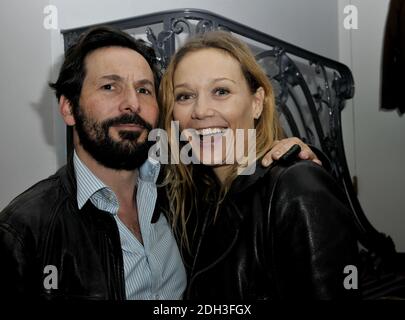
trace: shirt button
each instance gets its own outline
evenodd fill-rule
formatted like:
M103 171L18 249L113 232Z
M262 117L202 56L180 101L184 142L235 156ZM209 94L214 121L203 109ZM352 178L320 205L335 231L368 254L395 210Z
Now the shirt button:
M159 300L160 297L157 293L155 296L155 300Z

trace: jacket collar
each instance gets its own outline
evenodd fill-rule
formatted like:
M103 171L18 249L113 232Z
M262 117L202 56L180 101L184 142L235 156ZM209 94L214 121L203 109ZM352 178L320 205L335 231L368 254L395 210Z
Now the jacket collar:
M77 194L77 186L74 168L73 159L73 152L68 154L67 160L67 164L58 170L56 174L60 177L61 181L62 187L70 202L74 209L78 211Z
M239 232L245 216L248 209L238 207L235 202L241 192L253 185L270 170L272 166L268 167L263 167L257 160L255 171L250 175L239 175L234 181L220 208L217 217L214 217L215 207L215 202L208 210L199 213L202 218L203 224L199 237L199 241L196 247L195 258L191 272L190 287L198 274L215 266L220 261L226 257L233 247L238 238ZM218 183L216 177L210 168L206 173ZM217 239L214 246L211 239ZM205 170L207 167L199 169Z
M159 218L161 213L163 213L168 219L167 215L167 211L169 207L168 200L166 194L166 188L163 184L164 180L164 175L165 169L163 165L161 165L159 174L156 178L157 197L156 202L152 216L151 223L155 223L157 222Z
M261 159L257 159L255 163L255 169L253 173L248 175L238 175L236 179L233 182L229 191L230 194L236 194L240 193L244 191L255 183L261 178L268 172L270 171L272 167L277 163L273 162L269 167L264 167L261 163Z

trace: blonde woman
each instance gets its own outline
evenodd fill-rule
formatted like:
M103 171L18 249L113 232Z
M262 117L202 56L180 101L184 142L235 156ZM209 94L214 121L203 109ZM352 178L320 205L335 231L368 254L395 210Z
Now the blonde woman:
M179 164L166 166L165 189L169 209L167 213L176 232L188 274L188 287L185 294L186 299L220 298L225 299L270 299L274 298L325 299L351 297L353 292L344 289L345 265L355 265L357 260L357 247L351 215L345 204L344 195L330 175L320 166L310 161L300 161L263 167L259 161L280 136L271 84L246 45L227 32L210 32L196 37L184 45L173 58L162 80L160 91L164 127L169 133L173 128L173 121L178 121L181 130L191 130L200 139L191 143L192 149L202 164ZM249 167L235 159L234 164L227 162L229 145L225 145L229 133L236 135L238 129L244 132L243 139L234 143L244 143L244 151L249 152L247 131L255 128L255 171L251 175L238 174ZM210 155L215 150L222 150L219 157ZM171 141L171 148L179 148Z

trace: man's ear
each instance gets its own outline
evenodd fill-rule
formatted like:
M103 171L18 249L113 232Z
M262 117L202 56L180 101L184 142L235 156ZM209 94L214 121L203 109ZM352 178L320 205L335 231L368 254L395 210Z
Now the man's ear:
M62 95L59 100L59 104L60 112L62 116L65 123L69 126L74 126L75 124L75 120L73 114L73 108L70 102L66 97Z
M253 113L253 117L255 120L259 119L260 116L263 110L263 108L265 93L264 89L261 87L259 87L254 94L253 101L252 111Z

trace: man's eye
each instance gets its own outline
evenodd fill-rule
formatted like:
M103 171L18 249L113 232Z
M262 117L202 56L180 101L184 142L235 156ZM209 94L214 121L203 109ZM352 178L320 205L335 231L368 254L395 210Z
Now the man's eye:
M114 89L112 88L114 88L112 84L106 84L101 87L104 91L105 90L110 91Z
M140 87L142 88L138 88L137 91L136 89L137 93L149 95L152 94L151 90L147 89L148 88Z
M229 94L231 92L228 89L224 88L217 88L215 89L214 90L214 94L218 96L224 96Z

